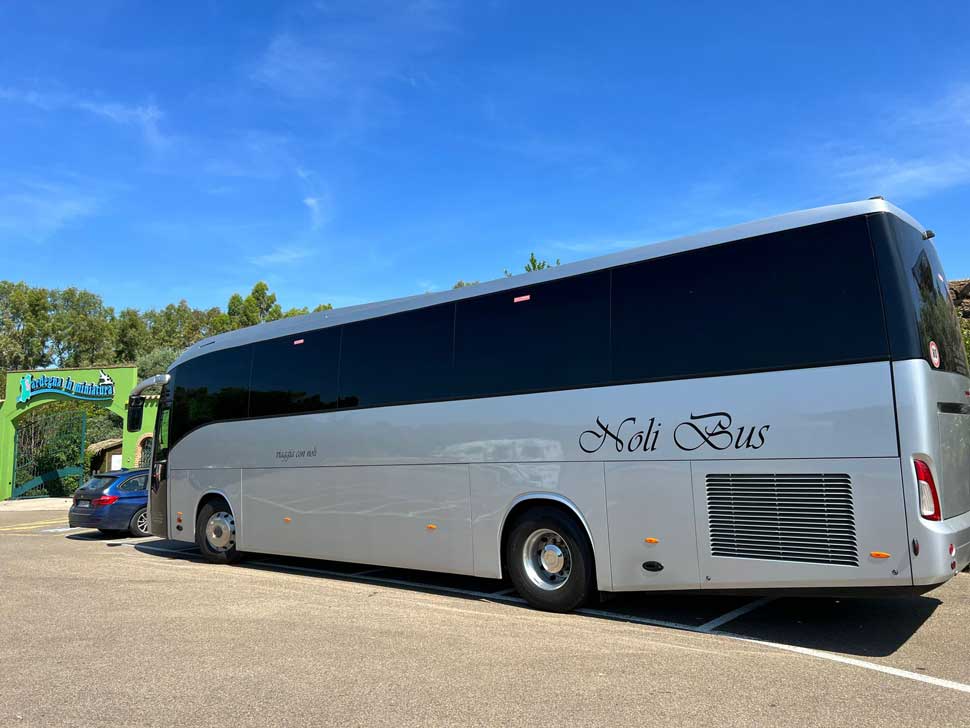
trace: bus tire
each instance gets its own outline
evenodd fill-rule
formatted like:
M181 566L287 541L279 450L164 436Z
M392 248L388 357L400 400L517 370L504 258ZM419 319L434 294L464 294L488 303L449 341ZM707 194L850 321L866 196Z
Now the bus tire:
M517 591L531 606L545 611L568 612L585 604L595 591L594 559L589 540L576 518L555 507L538 506L525 512L512 526L506 542L505 564L510 578Z
M203 557L212 563L227 564L237 563L244 558L244 554L237 550L235 540L235 522L234 517L227 503L221 500L210 500L202 506L198 513L195 531L196 542Z

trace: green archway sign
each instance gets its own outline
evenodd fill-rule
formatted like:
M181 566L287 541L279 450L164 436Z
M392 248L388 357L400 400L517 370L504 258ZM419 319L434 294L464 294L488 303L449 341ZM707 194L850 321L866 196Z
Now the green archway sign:
M30 410L54 401L77 400L99 404L125 420L128 395L137 383L137 368L130 366L108 366L94 368L23 371L7 372L6 377L6 398L0 405L0 501L10 498L13 490L14 450L17 419ZM149 399L146 404L141 432L129 432L123 427L122 467L133 468L139 442L153 431L156 411L153 400Z

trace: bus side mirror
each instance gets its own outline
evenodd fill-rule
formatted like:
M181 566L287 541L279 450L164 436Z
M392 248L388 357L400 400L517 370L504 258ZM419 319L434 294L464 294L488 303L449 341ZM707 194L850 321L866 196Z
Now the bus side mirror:
M144 398L140 396L130 396L128 402L126 425L128 432L140 432L143 420Z

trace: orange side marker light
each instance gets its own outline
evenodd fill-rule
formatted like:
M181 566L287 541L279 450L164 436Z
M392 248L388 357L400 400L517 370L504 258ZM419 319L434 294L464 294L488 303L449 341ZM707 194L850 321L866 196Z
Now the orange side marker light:
M284 517L284 522L288 524L292 522L292 518L290 517Z
M435 530L439 527L436 525L432 523L428 523L426 527L427 530Z
M872 551L869 555L873 558L882 559L886 559L891 557L890 553L878 551Z
M648 544L655 544L659 543L659 540L655 538L651 537L644 538L644 542Z

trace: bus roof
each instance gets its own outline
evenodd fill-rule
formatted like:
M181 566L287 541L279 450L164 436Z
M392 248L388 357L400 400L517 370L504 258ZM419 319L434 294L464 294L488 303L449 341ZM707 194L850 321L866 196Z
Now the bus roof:
M170 368L206 353L260 341L465 299L557 279L753 237L835 220L883 212L893 214L922 233L926 229L907 213L882 198L873 198L867 200L807 209L628 249L575 262L441 292L421 294L312 313L264 323L203 339L186 349Z

